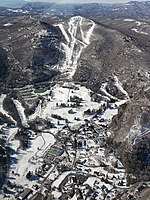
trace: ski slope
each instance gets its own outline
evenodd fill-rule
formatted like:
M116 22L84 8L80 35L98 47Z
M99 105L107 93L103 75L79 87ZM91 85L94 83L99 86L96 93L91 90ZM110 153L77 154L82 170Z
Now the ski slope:
M62 49L64 51L65 55L65 60L62 66L61 67L61 71L67 74L70 79L74 74L76 70L78 62L79 59L83 50L90 44L90 40L95 27L95 23L91 20L88 20L80 16L76 16L71 18L70 19L66 26L66 24L59 24L57 25L60 29L66 41L61 43Z

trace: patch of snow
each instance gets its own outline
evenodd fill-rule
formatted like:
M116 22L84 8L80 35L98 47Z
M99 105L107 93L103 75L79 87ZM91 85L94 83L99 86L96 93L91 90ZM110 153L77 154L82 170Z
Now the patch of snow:
M148 33L143 31L141 31L135 28L132 28L134 29L130 29L136 32L136 33L145 34L143 35L148 35Z
M94 177L90 177L86 180L87 181L83 183L86 184L87 184L93 188L94 186L95 181L100 180Z
M48 31L46 30L41 30L38 34L39 39L41 36L45 37L49 35Z
M53 182L51 187L53 188L54 187L58 188L59 186L66 177L70 174L75 173L74 171L68 171L66 172L65 172L60 175L59 176L54 182Z
M9 12L20 13L28 14L29 13L26 9L25 11L21 9L7 9Z
M41 105L42 104L42 100L41 99L34 113L30 116L29 115L29 120L33 120L37 117L40 117L42 113L41 114L42 110Z
M113 9L113 11L117 11L121 9L118 8L114 8L116 9Z
M113 117L114 116L118 114L118 109L108 109L110 108L106 109L106 111L104 113L101 117L107 120L108 121L110 121Z
M118 99L107 92L106 89L107 83L103 83L101 86L100 90L103 92L104 92L104 93L107 97L111 99L118 100Z
M14 25L11 23L7 23L2 26L8 27Z
M27 128L29 127L26 117L26 116L24 112L25 110L21 103L17 100L13 99L12 99L15 106L18 112L18 114L21 120L22 125Z
M129 22L136 21L134 19L124 19L125 22Z
M16 121L10 116L6 110L4 110L3 106L3 102L6 97L6 95L2 94L0 97L0 112L6 116L7 117L11 119L11 122L12 120L15 125L16 123Z
M119 90L125 95L128 100L130 99L128 94L123 88L121 82L120 83L117 76L114 76L115 84L115 85L118 89Z
M128 135L128 140L130 144L134 145L136 143L136 139L142 135L141 128L140 119L138 116L135 120L134 124L131 128Z
M69 200L77 200L77 195L75 193L74 196Z
M8 133L7 144L10 144L14 139L15 134L17 133L18 129L17 127L13 128L9 128L8 131L9 135Z
M132 48L132 50L138 52L138 53L142 53L142 51L140 49L133 45Z
M16 163L14 163L11 165L11 169L9 177L13 177L15 178L15 182L16 184L20 184L20 182L23 186L27 185L32 184L26 177L27 173L30 171L36 172L35 171L38 165L40 164L36 163L36 165L35 165L30 162L30 160L35 154L38 150L38 146L39 147L43 146L44 142L42 138L43 137L37 137L35 140L31 141L31 147L25 151L24 151L20 149L16 154L11 157L11 160L14 159L12 160L16 159ZM18 147L16 145L16 142L18 141L14 140L14 146ZM14 171L15 172L13 176L12 171ZM19 148L15 149L13 150L19 150L17 149Z
M54 198L60 199L58 198L63 194L60 192L56 191L52 191L52 195L54 195Z
M72 89L61 86L57 84L52 88L52 92L51 101L49 101L46 103L46 107L43 109L41 117L51 119L56 125L58 120L51 117L51 114L56 114L60 116L65 119L69 119L67 120L72 123L72 125L79 123L79 122L74 119L76 118L78 118L82 121L80 122L84 122L84 119L88 117L89 116L84 116L84 111L86 111L88 109L99 109L104 102L99 103L91 101L90 92L92 92L85 87L83 86L76 85L77 88L76 89ZM81 103L81 106L76 108L72 108L71 105L74 102L70 102L70 97L74 97L72 96L76 96L82 99ZM62 103L66 104L66 107L61 107L60 104ZM69 114L69 110L72 109L73 113L71 114ZM62 121L61 123L65 124L63 123L66 123ZM93 116L91 115L89 118L90 118Z
M61 24L56 25L59 27L66 40L67 43L71 42L70 41L70 39L65 30L63 25Z
M36 137L36 139L32 140L30 140L30 146L26 151L19 149L20 143L17 139L16 141L15 139L11 141L11 148L16 152L11 158L12 161L13 161L15 158L16 162L12 162L11 168L9 175L9 178L13 177L15 179L15 183L17 184L21 184L20 183L24 186L32 187L33 184L35 184L36 180L34 181L29 181L26 177L27 173L30 171L34 173L35 175L35 171L40 165L41 167L41 162L38 162L38 159L42 158L44 154L47 149L48 148L55 143L55 141L54 136L48 133L44 133L41 135ZM11 172L14 171L14 173Z
M137 26L140 26L142 23L143 22L136 21Z
M91 27L90 28L86 34L86 36L84 40L84 41L88 46L90 43L90 38L92 34L95 27L95 23L91 20L90 21Z

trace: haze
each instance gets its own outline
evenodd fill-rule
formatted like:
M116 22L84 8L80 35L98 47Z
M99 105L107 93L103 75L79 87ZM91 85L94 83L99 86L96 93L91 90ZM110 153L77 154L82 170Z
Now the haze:
M56 3L71 3L69 4L74 3L94 3L92 2L97 3L95 2L100 3L124 3L129 1L127 0L108 0L110 1L104 0L81 0L83 1L79 0L12 0L14 1L10 0L0 0L0 6L11 6L9 5L17 6L22 4L26 2L48 2L53 3L51 2ZM141 0L137 0L140 1L141 1ZM142 0L143 1L145 0Z

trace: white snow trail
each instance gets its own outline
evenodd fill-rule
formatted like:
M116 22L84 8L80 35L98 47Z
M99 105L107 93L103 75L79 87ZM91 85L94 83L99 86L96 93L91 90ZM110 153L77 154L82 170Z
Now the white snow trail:
M122 85L119 81L117 76L114 76L115 84L115 85L118 89L119 90L125 95L128 100L130 99L130 98L127 92L123 89Z
M92 24L91 28L89 30L86 35L85 41L89 46L90 42L90 38L95 27L95 23L91 20L90 21Z
M18 114L21 120L22 125L27 128L29 127L26 116L24 112L25 109L24 108L20 102L18 100L12 99L15 106L18 112Z
M58 24L57 26L59 27L67 42L68 44L70 41L70 40L62 24Z
M76 17L71 17L67 25L67 29L65 26L65 24L59 24L57 25L60 29L66 41L65 43L61 43L62 48L65 53L65 60L62 66L61 67L61 71L67 74L69 78L72 78L76 70L78 61L84 48L86 48L90 43L90 39L92 34L94 30L95 24L92 20L89 20L84 22L85 19L83 17L79 16L74 16Z
M1 94L0 97L0 112L4 115L10 119L11 119L12 123L13 121L15 125L16 123L16 121L11 117L13 116L10 116L8 112L3 108L3 104L4 100L6 97L6 95L5 94Z

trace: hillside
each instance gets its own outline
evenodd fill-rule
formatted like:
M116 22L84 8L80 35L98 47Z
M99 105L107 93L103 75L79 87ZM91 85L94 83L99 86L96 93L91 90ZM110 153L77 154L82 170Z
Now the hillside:
M15 14L14 8L9 9L7 15L0 16L0 64L1 68L0 75L1 82L0 87L0 132L1 142L0 147L1 171L0 175L3 180L1 199L23 198L28 199L40 198L47 199L95 199L99 200L120 199L124 200L148 198L149 192L149 162L150 148L149 144L150 128L150 107L149 100L150 76L149 67L150 39L149 2L130 2L126 4L92 4L76 5L73 9L68 5L69 14L53 16L42 14L49 10L54 5L42 3L27 3ZM66 14L65 5L62 9ZM61 5L57 11L61 11Z

